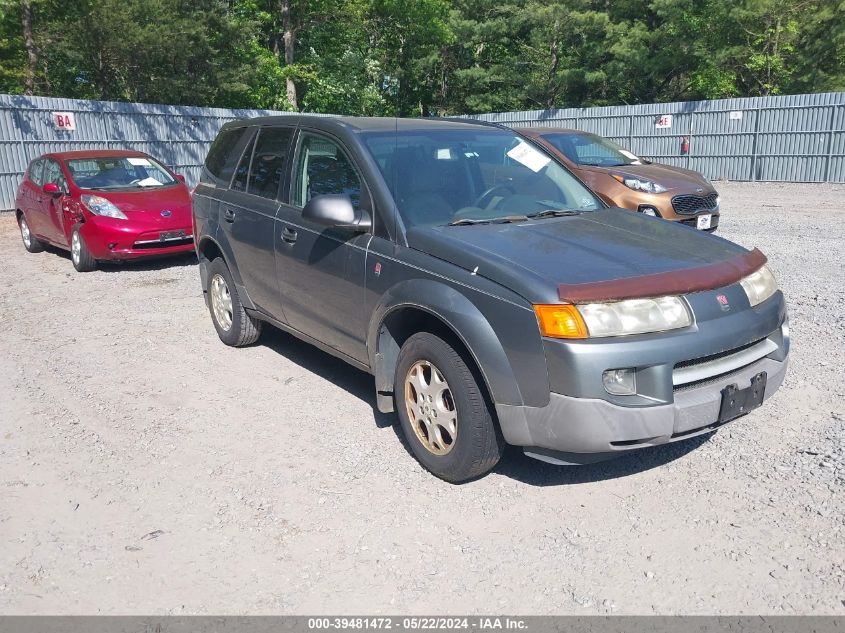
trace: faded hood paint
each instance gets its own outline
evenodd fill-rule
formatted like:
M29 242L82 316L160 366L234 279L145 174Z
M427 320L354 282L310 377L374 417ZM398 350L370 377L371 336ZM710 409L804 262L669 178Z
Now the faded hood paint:
M484 224L463 226L413 227L407 233L409 246L468 270L497 282L534 303L555 303L559 301L559 285L564 284L584 284L694 269L724 261L749 252L732 242L684 226L620 209L606 209L575 216L552 218L505 224Z

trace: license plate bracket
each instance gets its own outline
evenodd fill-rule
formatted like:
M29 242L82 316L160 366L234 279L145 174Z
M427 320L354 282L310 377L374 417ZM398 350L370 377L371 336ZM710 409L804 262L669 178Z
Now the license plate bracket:
M159 239L162 242L180 239L185 239L186 235L185 230L175 230L173 231L164 231L160 232Z
M718 422L724 423L746 414L762 404L764 397L767 379L767 372L760 372L752 378L749 387L740 390L736 384L727 385L722 391L722 398Z

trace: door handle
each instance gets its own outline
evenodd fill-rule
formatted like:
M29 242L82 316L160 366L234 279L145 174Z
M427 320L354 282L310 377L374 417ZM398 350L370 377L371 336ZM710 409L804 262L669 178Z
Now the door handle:
M225 221L230 223L234 222L235 218L235 212L231 209L227 208L225 209L224 210L224 219Z
M287 243L292 244L296 241L298 235L296 231L288 227L285 227L282 232L281 239Z

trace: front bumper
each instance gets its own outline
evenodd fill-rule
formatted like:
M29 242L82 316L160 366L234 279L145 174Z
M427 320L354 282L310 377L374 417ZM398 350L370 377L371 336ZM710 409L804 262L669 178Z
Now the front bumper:
M552 463L563 464L590 463L642 448L686 439L720 428L718 421L723 389L732 383L741 388L749 387L752 377L766 371L767 379L764 401L771 397L782 383L789 360L780 361L764 358L740 370L713 380L704 385L676 392L673 403L643 407L628 407L616 405L604 400L552 394L549 405L541 408L498 405L497 410L500 420L504 417L513 434L508 441L522 445L527 455Z
M191 225L184 226L166 225L157 226L116 219L98 217L87 220L80 228L80 233L93 257L99 260L127 260L192 252L194 248ZM184 232L184 237L172 238L162 233Z
M702 318L692 327L663 335L625 337L621 340L590 340L579 342L544 340L551 387L550 404L540 407L496 404L501 429L508 443L524 447L527 454L556 463L588 463L640 448L685 439L718 428L723 390L731 384L742 390L750 386L752 378L765 371L767 380L763 400L768 399L779 387L786 371L790 344L788 321L781 292L754 308L747 308L747 299L738 283L721 289L686 295L695 315ZM601 382L602 371L614 368L636 368L636 395L610 396ZM715 294L726 295L739 310L722 314Z

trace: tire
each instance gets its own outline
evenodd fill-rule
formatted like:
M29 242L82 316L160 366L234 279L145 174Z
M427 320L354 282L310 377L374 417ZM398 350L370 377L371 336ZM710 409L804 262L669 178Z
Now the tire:
M22 240L26 250L31 253L36 253L44 251L45 245L29 230L29 226L24 214L22 212L18 218L19 229L20 229Z
M400 351L394 381L394 394L399 421L404 435L414 455L423 467L439 478L452 483L459 483L476 478L489 472L500 460L505 444L492 414L491 408L475 374L461 355L448 343L434 334L421 331L407 339Z
M75 269L79 272L90 272L96 269L97 263L91 254L80 231L81 224L77 224L72 228L71 241L71 258Z
M240 347L252 344L259 338L263 323L247 314L240 300L230 271L222 258L216 258L209 267L208 286L207 291L209 295L208 305L214 326L221 341L227 345L235 347Z

